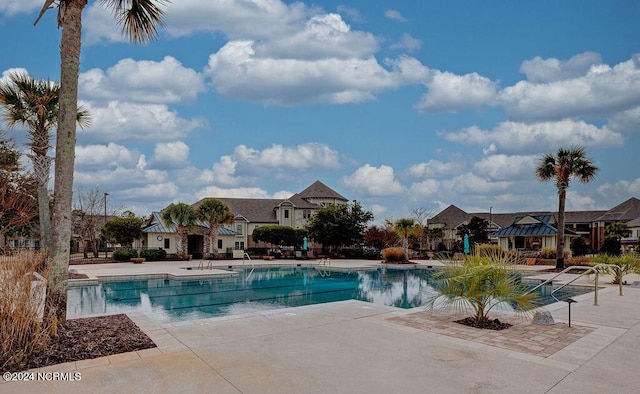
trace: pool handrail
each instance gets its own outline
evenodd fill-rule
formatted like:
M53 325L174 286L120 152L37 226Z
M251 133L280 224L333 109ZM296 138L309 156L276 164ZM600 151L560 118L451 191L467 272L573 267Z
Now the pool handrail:
M551 291L551 296L558 301L560 301L552 294L572 283L584 275L593 272L595 276L594 283L594 306L598 306L598 285L599 273L598 268L607 266L610 267L614 267L621 271L621 267L611 264L601 264L603 263L592 266L571 266L564 269L552 277L542 282L533 288L526 292L526 295L540 288L545 284L552 283L555 278L572 270L573 269L584 270L586 271L579 274L579 275L555 289ZM619 285L619 295L623 296L622 285L622 278L620 278Z

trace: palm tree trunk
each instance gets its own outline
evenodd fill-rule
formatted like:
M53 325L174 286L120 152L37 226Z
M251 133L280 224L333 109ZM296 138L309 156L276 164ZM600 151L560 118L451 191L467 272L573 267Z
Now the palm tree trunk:
M39 214L40 230L40 235L42 247L46 250L48 250L51 242L51 223L49 201L48 189L46 184L42 184L39 180L37 189Z
M52 247L50 258L53 260L52 267L48 283L48 307L52 309L48 315L58 324L64 323L66 319L67 284L70 250L72 214L73 178L74 169L79 68L81 46L82 12L88 0L67 0L61 20L62 26L61 42L60 47L61 69L58 124L56 145Z
M218 226L217 224L211 226L211 250L213 254L213 257L217 256L218 252L217 245Z
M559 190L559 198L558 217L556 246L556 269L564 269L564 248L565 210L566 192L566 188L562 187Z

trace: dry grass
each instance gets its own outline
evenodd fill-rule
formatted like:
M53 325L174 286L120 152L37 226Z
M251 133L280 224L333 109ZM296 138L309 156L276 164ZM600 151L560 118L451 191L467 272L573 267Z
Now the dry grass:
M44 348L49 342L50 338L55 332L55 327L42 318L44 310L44 298L46 291L46 278L48 278L48 267L46 267L46 257L42 252L22 251L9 256L0 256L0 369L19 363L31 354Z
M384 259L388 262L401 262L405 261L404 250L402 247L390 247L392 248L387 248L382 250L381 252Z

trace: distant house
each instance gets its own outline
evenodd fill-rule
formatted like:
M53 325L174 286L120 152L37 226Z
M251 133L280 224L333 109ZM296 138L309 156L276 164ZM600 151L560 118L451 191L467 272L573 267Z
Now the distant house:
M235 258L241 258L247 248L265 247L252 239L253 230L258 227L266 225L279 225L297 228L303 228L316 210L326 206L347 204L349 200L320 181L316 181L304 190L285 199L230 198L222 197L206 197L191 205L196 210L206 199L215 198L226 204L234 214L235 218L233 224L220 227L219 231L218 248L219 252ZM175 252L175 229L167 226L162 222L160 212L153 212L143 230L143 244L149 248L163 248L170 254ZM188 235L187 252L197 258L203 253L207 224L202 222Z
M443 230L442 240L449 249L459 238L457 232L459 226L470 222L471 218L478 217L490 222L488 227L490 231L489 235L493 242L499 242L502 246L505 242L509 249L528 248L539 250L547 243L542 239L550 236L546 235L538 240L530 239L528 244L525 239L518 238L518 246L516 246L515 238L511 239L511 243L505 240L510 236L517 236L500 230L511 227L510 231L517 231L513 226L520 220L536 220L549 226L557 232L557 212L546 211L532 212L498 213L484 212L468 213L452 204L428 221L428 228L438 228ZM606 226L616 222L621 222L637 226L640 215L640 200L633 197L609 210L569 211L565 212L565 233L582 237L592 250L598 252L604 240ZM634 227L635 231L632 235L621 240L626 251L638 244L640 230ZM565 247L569 246L570 239L565 239Z
M503 250L540 250L546 248L555 248L557 244L557 224L554 215L528 215L521 217L516 217L512 224L493 233L492 236L498 238L498 243ZM564 245L570 245L571 239L579 235L567 229L564 236Z

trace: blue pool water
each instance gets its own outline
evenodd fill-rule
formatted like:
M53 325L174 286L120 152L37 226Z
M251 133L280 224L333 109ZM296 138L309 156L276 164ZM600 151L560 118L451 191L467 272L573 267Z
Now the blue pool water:
M433 271L420 269L404 270L383 269L352 272L338 272L312 267L289 267L285 268L268 268L237 271L239 276L201 280L175 280L155 279L120 282L104 282L96 286L70 287L68 291L68 307L67 314L69 318L80 317L106 313L110 314L137 311L144 312L157 322L164 323L210 317L240 314L265 310L354 299L378 304L403 308L411 308L423 305L429 297L435 294L430 282Z

